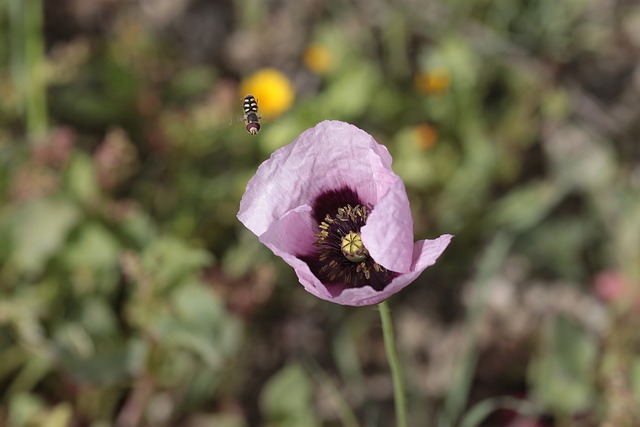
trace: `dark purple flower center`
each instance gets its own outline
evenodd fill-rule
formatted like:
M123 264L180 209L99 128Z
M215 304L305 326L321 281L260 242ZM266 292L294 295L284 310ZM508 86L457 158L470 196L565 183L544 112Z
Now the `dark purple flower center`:
M398 273L386 269L373 260L362 242L360 231L372 209L361 201L356 192L347 187L341 189L328 191L321 194L315 199L313 207L313 216L318 224L319 232L314 235L317 239L314 245L317 249L314 253L299 257L307 263L314 275L325 285L335 285L331 287L340 293L344 288L353 287L360 287L368 285L379 291L383 289Z

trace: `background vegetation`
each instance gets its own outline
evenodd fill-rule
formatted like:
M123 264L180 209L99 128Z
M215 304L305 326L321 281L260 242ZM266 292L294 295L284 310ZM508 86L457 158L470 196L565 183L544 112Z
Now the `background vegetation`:
M457 236L438 264L391 301L408 386L412 426L640 426L640 294L640 5L634 0L502 1L182 0L7 0L0 4L0 294L0 425L15 426L392 426L392 390L376 309L335 306L306 294L289 269L234 218L247 181L269 154L324 118L355 123L388 147L409 191L418 239L448 232ZM248 136L241 121L242 84L256 86L265 117L260 135ZM247 78L263 69L276 69L285 83Z

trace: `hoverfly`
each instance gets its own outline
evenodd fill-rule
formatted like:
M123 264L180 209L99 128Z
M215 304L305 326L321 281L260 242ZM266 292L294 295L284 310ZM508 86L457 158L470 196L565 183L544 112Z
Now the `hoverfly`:
M255 135L259 132L260 128L260 116L258 112L258 107L257 102L254 96L249 94L244 97L243 103L244 117L244 121L246 125L246 129L250 134Z

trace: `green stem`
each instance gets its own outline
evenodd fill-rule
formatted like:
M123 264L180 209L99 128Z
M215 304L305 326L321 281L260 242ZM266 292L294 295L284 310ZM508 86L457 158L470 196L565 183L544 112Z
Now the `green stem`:
M26 85L27 107L27 128L29 133L34 136L40 136L46 132L47 126L47 115L46 92L44 73L45 60L44 56L43 23L43 5L42 0L26 0L25 5L25 60L27 80Z
M43 5L42 0L9 0L8 5L11 45L11 69L13 83L16 87L19 94L20 106L24 113L28 136L37 137L33 140L36 144L42 140L38 138L47 132L47 111L43 25Z
M396 427L407 427L407 413L404 381L400 364L398 358L395 342L392 321L390 311L387 302L383 301L378 305L381 319L385 348L391 371L393 383L395 408L396 412Z

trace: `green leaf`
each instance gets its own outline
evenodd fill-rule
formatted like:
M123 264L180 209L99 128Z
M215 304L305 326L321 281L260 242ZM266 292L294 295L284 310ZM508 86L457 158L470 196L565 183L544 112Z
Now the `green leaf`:
M162 343L167 346L180 348L188 350L199 356L207 365L213 368L220 368L227 357L234 355L239 347L242 336L240 322L227 312L222 303L211 290L198 283L191 283L177 288L169 297L175 311L175 316L162 316L153 326L158 336L162 337Z
M89 156L82 154L76 153L71 160L67 170L66 185L72 194L85 203L88 203L97 199L100 191L93 161Z
M20 207L15 211L13 233L12 240L15 248L10 261L20 272L35 273L44 268L44 264L62 247L71 229L76 225L80 217L77 207L62 199L51 198L35 200Z
M268 421L270 426L285 427L307 426L311 427L320 425L314 414L313 405L313 385L308 375L298 363L293 363L286 366L269 379L262 390L259 401L261 410Z
M58 361L68 374L78 381L99 385L113 385L125 380L131 375L139 371L142 359L146 356L146 348L137 340L133 339L123 344L109 343L92 343L98 348L91 348L90 354L79 354L74 348L62 347L58 356Z
M361 114L366 110L371 98L371 93L375 91L380 82L380 77L378 71L367 64L360 63L354 65L344 72L339 74L329 87L326 90L323 95L319 97L318 102L325 104L334 115L347 119Z
M77 291L84 294L92 294L97 292L103 295L114 293L120 279L120 274L118 266L121 246L117 239L105 227L98 223L89 223L81 227L74 240L72 240L63 253L62 259L70 273L70 279Z
M18 393L14 394L9 394L8 417L8 426L17 427L27 426L43 408L44 404L40 398L34 395L25 393Z
M118 323L117 316L109 301L105 298L96 297L88 297L82 302L81 311L81 315L79 322L91 335L108 336L112 336L118 333Z
M152 272L154 278L158 286L161 288L175 284L197 273L211 262L211 256L207 251L189 246L187 243L176 238L170 237L163 237L154 241L148 249L143 253L143 264L145 271Z
M494 209L494 213L491 217L490 223L494 226L500 228L505 228L515 231L521 231L526 230L540 222L556 204L561 198L564 193L563 189L558 187L552 183L543 181L521 186L514 190L498 201Z
M533 393L538 402L560 415L569 416L590 407L593 403L594 391L592 382L594 370L596 366L596 342L587 332L565 318L558 318L544 327L540 351L533 360L529 368L529 379L533 389Z
M547 271L552 272L554 276L571 280L585 280L588 273L584 270L584 251L591 246L598 235L598 224L587 216L571 216L567 218L556 219L550 218L545 220L544 226L534 227L522 240L522 252L536 265L542 266Z
M107 269L116 267L118 263L120 246L116 238L103 226L97 223L89 223L80 229L78 237L70 246L66 252L66 259L69 266L82 266L83 268L100 269L106 268Z
M130 212L125 217L120 224L122 230L125 235L139 245L144 246L148 245L156 235L156 227L151 217L141 210L133 206Z
M540 411L533 405L526 401L509 397L497 397L485 399L473 405L465 414L459 425L461 427L474 427L478 426L493 412L500 409L509 409L520 415L538 416Z

